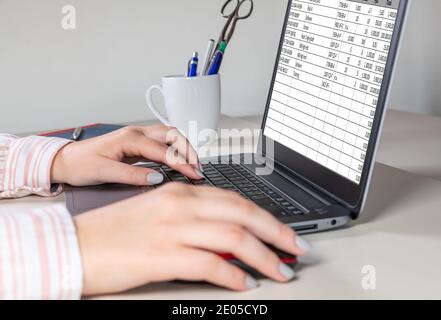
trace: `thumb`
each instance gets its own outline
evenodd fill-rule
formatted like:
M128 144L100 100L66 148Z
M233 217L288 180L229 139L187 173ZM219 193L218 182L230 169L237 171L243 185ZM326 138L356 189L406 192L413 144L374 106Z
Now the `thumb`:
M104 183L117 183L140 186L151 185L156 185L161 184L164 180L164 176L160 173L152 169L144 168L131 165L115 161L108 160L104 163L102 167L99 171L101 176L98 179Z

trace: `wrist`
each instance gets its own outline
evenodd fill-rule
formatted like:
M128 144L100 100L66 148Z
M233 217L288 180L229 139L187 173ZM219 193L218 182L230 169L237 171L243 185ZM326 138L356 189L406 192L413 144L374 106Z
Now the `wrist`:
M60 149L55 156L51 167L51 180L50 180L52 184L56 184L67 183L66 172L67 174L68 167L65 162L65 152L66 148L71 144L68 144Z

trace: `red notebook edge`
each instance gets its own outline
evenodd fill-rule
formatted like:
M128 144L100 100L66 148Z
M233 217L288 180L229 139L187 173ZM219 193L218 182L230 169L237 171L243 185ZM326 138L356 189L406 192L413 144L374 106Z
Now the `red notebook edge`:
M39 136L46 136L63 133L70 132L70 131L74 131L77 128L67 128L69 129L64 129L47 132L41 133L37 135ZM103 124L101 123L94 123L96 124L85 125L87 126L82 126L83 129L93 128L94 127L100 126Z

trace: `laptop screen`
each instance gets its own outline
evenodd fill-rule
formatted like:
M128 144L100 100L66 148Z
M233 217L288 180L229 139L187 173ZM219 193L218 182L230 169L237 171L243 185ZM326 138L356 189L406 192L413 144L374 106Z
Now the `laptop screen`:
M265 136L302 155L358 185L360 184L375 117L379 97L392 40L400 0L293 0L291 5L277 70L264 129Z

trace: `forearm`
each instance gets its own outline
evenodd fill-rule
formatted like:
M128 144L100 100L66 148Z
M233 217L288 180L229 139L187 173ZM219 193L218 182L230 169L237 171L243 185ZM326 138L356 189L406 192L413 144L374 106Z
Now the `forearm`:
M53 160L60 149L70 142L69 140L53 138L38 137L34 136L23 138L19 138L9 135L0 134L0 199L5 198L16 198L34 194L42 196L52 196L61 192L61 185L51 185L50 177Z
M80 297L82 288L82 268L75 227L68 211L60 205L50 207L35 209L30 212L14 213L6 212L0 208L0 299L76 299ZM51 170L55 156L70 141L62 139L38 137L34 136L24 138L20 138L10 135L0 134L0 198L16 198L34 194L42 196L52 196L61 192L61 185L51 185Z
M81 295L83 279L81 261L75 227L69 213L63 205L56 205L26 212L13 214L0 211L0 299L78 299Z

